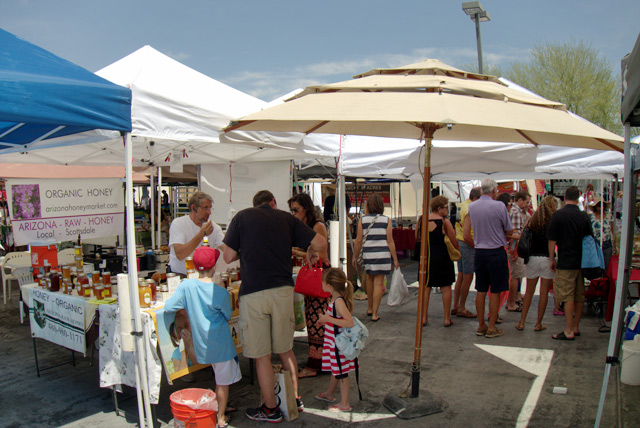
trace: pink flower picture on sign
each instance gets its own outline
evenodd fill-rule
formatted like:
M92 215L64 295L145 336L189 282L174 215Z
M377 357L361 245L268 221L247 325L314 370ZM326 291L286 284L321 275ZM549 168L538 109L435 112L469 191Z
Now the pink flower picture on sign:
M12 185L12 193L13 219L16 220L41 218L41 202L39 184L20 184L18 185Z

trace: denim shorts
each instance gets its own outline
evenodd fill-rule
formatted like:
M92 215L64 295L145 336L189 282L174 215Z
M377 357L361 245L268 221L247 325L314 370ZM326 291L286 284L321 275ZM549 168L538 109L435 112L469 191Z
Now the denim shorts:
M458 272L462 272L464 274L474 274L474 265L475 249L463 241L458 241L460 245L461 259L457 261Z

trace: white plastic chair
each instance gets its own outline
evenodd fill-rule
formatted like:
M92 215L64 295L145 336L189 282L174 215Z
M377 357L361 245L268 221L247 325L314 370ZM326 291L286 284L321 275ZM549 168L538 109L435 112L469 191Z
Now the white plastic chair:
M21 324L23 323L24 313L24 307L28 308L28 304L23 300L22 287L24 285L29 284L34 282L31 267L21 267L14 270L12 274L13 274L18 282L20 289L20 294L21 296L19 306L20 318Z
M19 268L31 266L31 257L30 252L13 252L5 255L1 265L3 290L4 304L7 304L7 284L9 287L9 300L11 300L11 281L17 279L14 274L14 271Z

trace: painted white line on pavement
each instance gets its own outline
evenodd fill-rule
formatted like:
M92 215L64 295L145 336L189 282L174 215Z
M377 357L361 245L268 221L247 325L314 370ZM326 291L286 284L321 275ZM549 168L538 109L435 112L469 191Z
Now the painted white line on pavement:
M395 418L397 415L390 413L368 413L346 412L329 412L331 411L305 407L304 412L329 419L337 420L354 423L384 419Z
M516 425L517 428L523 428L527 427L540 396L553 357L554 351L550 350L499 346L479 344L474 344L479 348L497 357L506 361L515 366L536 376L518 417Z

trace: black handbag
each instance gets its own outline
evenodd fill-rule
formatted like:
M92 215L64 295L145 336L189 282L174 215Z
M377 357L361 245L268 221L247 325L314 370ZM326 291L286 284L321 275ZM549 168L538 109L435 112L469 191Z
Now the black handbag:
M518 257L522 257L526 265L530 256L531 251L532 239L532 230L528 225L524 227L524 228L521 234L517 247Z

